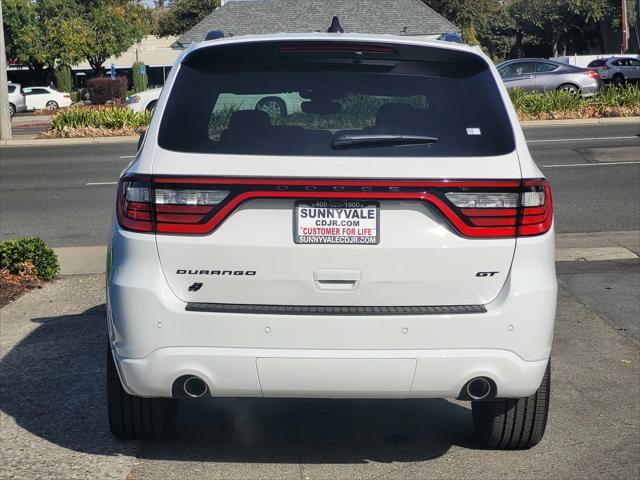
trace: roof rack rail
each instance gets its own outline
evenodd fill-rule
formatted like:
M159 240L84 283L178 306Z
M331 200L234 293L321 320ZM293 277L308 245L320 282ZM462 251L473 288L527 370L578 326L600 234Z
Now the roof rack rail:
M340 23L339 18L338 16L333 16L332 18L331 25L328 27L327 32L330 33L344 33L344 30Z
M205 37L205 41L210 40L218 39L220 38L224 38L225 36L224 32L221 30L212 30L207 33Z

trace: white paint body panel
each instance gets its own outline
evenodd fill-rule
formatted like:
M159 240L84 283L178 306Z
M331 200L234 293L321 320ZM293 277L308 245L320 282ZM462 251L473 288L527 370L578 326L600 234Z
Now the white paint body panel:
M187 374L198 375L207 383L212 396L250 396L422 398L457 397L466 381L479 375L493 379L500 397L520 397L532 394L540 384L551 350L556 299L553 229L540 237L512 239L465 239L453 231L438 213L417 202L381 201L381 243L375 246L295 245L292 238L292 200L253 200L240 207L212 234L200 236L139 234L114 226L108 263L107 306L110 340L123 385L132 394L147 397L170 396L174 379ZM541 172L532 160L508 96L494 67L488 62L512 122L516 148L511 155L478 158L288 157L189 154L166 151L156 146L161 113L180 67L180 57L161 93L143 147L127 172L145 174L310 178L497 179L542 178ZM188 301L255 304L394 305L484 304L487 313L448 315L340 316L269 315L193 312L184 310ZM199 292L187 291L194 279L174 274L177 269L256 270L255 277L207 278ZM484 54L468 47L407 37L344 35L330 37L332 41L380 41L435 46ZM214 41L218 44L273 39L327 39L326 33L235 38ZM323 290L321 281L334 274L337 280L353 279L353 288ZM500 271L495 277L476 278L478 271Z

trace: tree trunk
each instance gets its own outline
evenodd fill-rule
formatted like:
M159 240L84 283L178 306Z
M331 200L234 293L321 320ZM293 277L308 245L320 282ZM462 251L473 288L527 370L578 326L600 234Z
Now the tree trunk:
M99 55L97 56L87 56L87 60L94 72L94 76L102 76L103 65L105 61L108 57L103 56Z
M552 57L558 57L559 48L559 44L561 32L557 29L553 29L552 44Z
M522 47L523 39L523 35L522 31L516 30L515 36L515 40L510 52L509 56L512 58L520 58L523 56Z

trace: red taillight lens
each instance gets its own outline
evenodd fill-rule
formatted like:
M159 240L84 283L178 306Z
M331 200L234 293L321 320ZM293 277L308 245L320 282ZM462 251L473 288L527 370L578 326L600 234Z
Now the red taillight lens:
M122 178L118 186L116 210L119 223L124 229L141 232L152 232L153 230L151 195L151 189L148 177L142 177L132 176Z
M500 180L494 181L472 180L398 180L333 180L252 178L154 177L143 175L122 177L119 184L117 210L119 224L125 229L134 231L181 234L210 234L244 202L259 198L300 199L344 199L405 200L428 203L438 210L461 235L472 238L490 238L540 235L550 230L552 223L552 209L550 189L547 180Z
M547 180L527 180L522 183L521 189L508 192L501 192L453 191L445 193L445 197L455 206L458 214L469 226L483 228L472 228L464 234L471 237L524 236L538 235L546 232L551 228L552 218L551 195Z
M221 190L204 187L200 188L182 188L181 186L156 184L148 176L136 176L122 178L119 185L118 200L118 217L120 225L125 229L142 232L179 233L196 233L197 228L192 228L207 219L217 205L223 201L229 194L229 190Z
M593 69L590 69L585 72L587 76L588 76L595 79L599 79L600 77L600 76L597 70Z
M543 234L550 230L553 218L552 201L550 187L548 181L544 180L528 180L523 182L524 189L521 202L522 204L520 222L517 233L518 236L530 236Z

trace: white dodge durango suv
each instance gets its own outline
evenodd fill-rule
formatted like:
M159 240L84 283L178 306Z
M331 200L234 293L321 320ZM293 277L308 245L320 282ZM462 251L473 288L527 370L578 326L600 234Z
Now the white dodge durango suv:
M550 391L550 359L556 299L552 202L549 186L530 156L512 105L495 67L478 48L406 37L318 33L240 37L201 42L184 51L171 72L136 157L120 177L108 261L108 408L111 431L119 438L159 438L175 426L177 400L198 397L448 398L470 401L479 442L491 448L528 448L541 441L546 425ZM300 110L284 115L242 106L246 95L300 95Z

